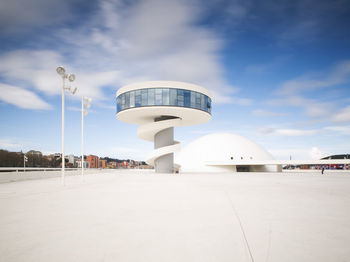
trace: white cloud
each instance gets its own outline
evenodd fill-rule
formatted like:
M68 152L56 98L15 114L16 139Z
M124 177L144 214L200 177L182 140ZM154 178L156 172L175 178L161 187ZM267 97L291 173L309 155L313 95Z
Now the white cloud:
M261 74L274 72L276 68L286 64L291 57L290 55L282 55L284 56L279 56L274 58L271 62L271 59L269 62L260 64L255 64L248 66L245 68L245 72L249 74L255 74L259 75Z
M0 149L11 150L9 151L14 150L19 150L23 147L22 146L21 144L10 139L0 139Z
M335 122L339 123L340 122L350 122L350 106L348 106L338 112L332 117L332 121Z
M0 56L0 73L7 82L15 83L19 86L27 88L33 88L43 92L48 95L57 95L61 94L62 80L56 72L56 67L63 64L64 59L57 51L43 50L38 51L26 50L16 50ZM107 85L115 85L116 82L120 75L118 71L106 71L94 72L82 69L77 71L73 66L66 67L67 73L74 73L76 76L76 80L72 83L67 81L66 85L78 86L78 89L76 98L81 95L89 96L95 99L104 99L102 88Z
M86 20L74 28L62 27L56 30L55 37L58 37L61 44L56 47L55 51L49 50L20 50L3 53L0 57L0 75L7 83L29 89L33 88L50 95L59 95L61 82L55 70L58 65L65 65L68 72L76 73L77 78L74 84L79 88L75 99L80 95L90 96L96 100L110 99L105 97L103 88L116 88L136 81L153 80L173 80L189 82L201 85L212 91L214 103L235 103L241 105L252 104L248 98L230 97L238 91L236 87L229 85L223 77L224 71L218 55L223 45L223 40L215 31L200 26L195 23L201 18L201 7L195 1L155 0L144 0L128 3L118 0L98 1L99 9ZM40 0L35 0L39 9L46 11L45 7L40 7Z
M257 131L262 134L270 135L270 134L274 135L287 136L307 136L316 134L320 131L316 130L312 130L294 129L284 129L272 128L266 127L268 128L259 128Z
M68 109L68 110L77 112L81 112L81 107L74 107L70 106L66 108ZM92 113L96 113L96 111L90 108L87 110L88 114Z
M306 136L313 135L319 132L318 130L310 130L292 129L276 129L275 132L277 135L290 136Z
M329 155L329 153L322 151L320 148L316 147L312 147L310 151L310 153L309 153L311 158L316 160L319 159L320 159Z
M256 116L263 117L271 117L286 116L286 114L285 113L275 112L268 111L260 109L255 109L257 110L253 110L252 114Z
M328 120L330 112L334 111L335 106L333 103L327 102L320 102L315 99L311 99L305 98L299 95L292 95L290 96L282 97L277 99L273 99L266 102L267 105L274 106L288 106L299 107L303 108L306 116L314 118L327 118Z
M350 135L350 126L328 126L323 128L325 129L325 130L333 132L337 132L343 135Z
M14 1L10 0L2 0L0 7L0 31L4 33L16 33L25 31L34 27L38 27L44 24L49 25L64 21L70 18L74 9L74 4L84 1L78 0L66 0L58 1L36 0L18 0Z
M76 71L77 77L76 84L78 88L77 97L84 96L90 97L94 100L101 100L110 99L110 97L105 97L103 93L103 88L106 86L115 86L121 74L117 71L92 72L86 71Z
M291 43L302 43L310 41L315 40L315 37L320 30L319 26L320 26L318 21L311 19L313 18L307 17L309 18L301 18L293 23L292 24L289 28L287 27L279 36L280 44L285 45L287 45Z
M9 104L11 104L24 109L51 109L51 105L48 104L44 101L38 96L34 93L25 89L19 87L3 84L0 83L0 100L1 100Z
M279 91L280 94L285 95L293 95L300 92L311 91L340 84L344 83L349 81L350 71L350 61L347 60L337 64L336 66L332 68L330 73L325 77L315 77L305 76L287 81L282 84L282 88Z
M70 106L66 108L71 111L76 111L81 112L81 108L79 107L74 107Z
M276 149L268 150L276 159L285 160L290 160L288 159L297 160L318 159L320 159L327 156L332 154L325 151L324 151L317 147L307 148L296 148L290 147L292 148L280 149Z
M345 122L350 120L350 109L346 108L340 111L335 115L333 113L337 111L338 103L334 101L327 101L327 96L325 95L322 100L313 97L309 99L307 92L335 86L346 83L350 81L350 59L339 63L329 70L331 72L325 73L309 74L298 78L292 79L282 83L281 87L277 92L278 98L267 101L267 105L278 106L290 106L302 108L306 116L318 120L329 121L330 118L334 122Z
M225 103L232 102L230 96L239 90L235 87L228 85L223 76L224 72L218 55L223 45L221 37L212 30L194 24L200 19L200 6L196 5L191 2L168 0L152 0L135 2L130 5L123 5L120 1L113 0L101 3L101 8L87 26L83 26L77 30L65 29L60 33L65 41L71 45L72 55L79 58L79 68L84 67L97 72L101 70L110 72L117 70L118 74L113 85L117 87L130 82L149 80L173 80L190 82L204 86L212 91L215 103ZM247 103L246 99L236 100L241 103Z
M309 155L310 149L304 148L306 149L294 148L288 148L286 149L274 149L268 150L274 157L276 159L283 160L287 160L291 159L294 160L309 159L310 157L310 153Z
M49 95L60 94L62 84L60 79L55 70L57 66L62 64L63 59L57 52L48 50L32 51L34 50L16 50L4 54L0 56L0 74L6 81L21 87L30 88L34 88L43 92Z
M253 104L253 100L251 99L245 98L241 98L234 96L232 97L228 97L229 101L231 101L232 104L234 104L242 106L248 106Z

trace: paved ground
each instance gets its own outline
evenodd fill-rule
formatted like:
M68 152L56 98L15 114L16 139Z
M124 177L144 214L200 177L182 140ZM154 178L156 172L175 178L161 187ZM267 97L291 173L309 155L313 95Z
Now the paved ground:
M22 170L18 172L14 171L8 172L3 172L3 170L1 170L0 175L0 184L3 183L14 182L26 180L32 180L52 178L61 176L61 171L60 169L58 170L44 170L38 171L28 170L24 172ZM65 172L65 176L68 176L81 175L81 169L77 169L79 170L66 170ZM108 172L109 170L105 170L99 169L84 169L84 173L87 174L104 172ZM111 171L113 172L115 170L110 170Z
M61 186L59 178L24 181L0 184L0 261L8 262L15 261L85 261L153 261L201 261L288 261L350 261L350 173L336 174L288 174L276 173L272 174L254 173L232 174L198 174L164 175L145 173L118 172L112 173L88 174L83 182L79 176L66 177L66 187Z

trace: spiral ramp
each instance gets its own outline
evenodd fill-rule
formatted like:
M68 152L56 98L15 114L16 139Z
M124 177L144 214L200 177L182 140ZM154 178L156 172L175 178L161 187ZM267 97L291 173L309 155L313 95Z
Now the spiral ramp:
M173 135L173 128L176 126L181 126L182 122L181 118L174 118L170 119L166 119L140 125L138 129L138 137L145 140L150 141L155 143L155 149L147 155L147 164L157 167L158 172L166 171L170 169L169 168L173 170L178 169L178 165L173 165L173 154L180 150L180 143L174 140Z

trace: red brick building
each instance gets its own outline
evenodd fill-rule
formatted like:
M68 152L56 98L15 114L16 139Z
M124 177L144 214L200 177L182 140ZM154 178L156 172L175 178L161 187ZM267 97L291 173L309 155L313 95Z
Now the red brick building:
M99 166L99 157L94 155L89 155L86 157L86 161L90 163L89 164L90 168L98 168Z

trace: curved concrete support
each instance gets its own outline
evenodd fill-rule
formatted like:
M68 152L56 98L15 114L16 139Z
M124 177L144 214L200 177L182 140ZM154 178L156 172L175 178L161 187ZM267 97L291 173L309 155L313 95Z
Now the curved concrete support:
M165 120L161 120L150 123L145 124L140 126L138 130L138 137L150 141L154 141L154 149L147 157L146 161L148 165L154 166L157 173L170 173L174 172L174 153L180 149L180 145L178 141L174 141L174 126L181 125L181 119L177 118L167 119L165 117Z
M170 119L154 122L152 122L140 125L138 129L138 137L145 140L153 142L154 140L155 135L162 130L167 129L165 128L180 126L182 125L182 119L178 118L173 118L175 119Z
M178 141L174 141L174 144L156 149L151 152L147 155L147 161L146 159L147 164L154 166L155 160L160 157L164 155L171 154L176 152L180 150L181 147L179 142Z

